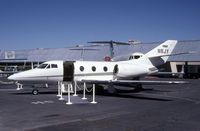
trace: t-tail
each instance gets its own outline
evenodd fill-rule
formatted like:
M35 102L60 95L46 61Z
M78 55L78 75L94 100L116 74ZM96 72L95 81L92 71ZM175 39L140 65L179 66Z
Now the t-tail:
M166 41L153 49L147 53L142 57L141 58L140 60L147 64L150 64L154 66L158 66L163 64L166 63L170 55L172 55L172 52L178 42L177 40L168 40Z

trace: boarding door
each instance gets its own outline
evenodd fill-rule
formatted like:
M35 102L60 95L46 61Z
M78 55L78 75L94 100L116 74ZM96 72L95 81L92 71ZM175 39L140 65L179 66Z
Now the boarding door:
M72 82L74 78L74 62L72 61L65 61L63 64L64 70L64 74L63 81L68 81Z

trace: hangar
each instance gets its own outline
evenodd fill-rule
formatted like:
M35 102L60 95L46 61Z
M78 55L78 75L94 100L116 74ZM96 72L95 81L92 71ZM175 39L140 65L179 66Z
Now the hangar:
M18 50L0 51L0 70L5 71L16 71L30 69L34 67L43 62L51 60L67 60L71 61L78 60L93 60L100 61L104 60L106 56L110 56L110 47L107 45L97 45L83 46L79 45L74 47L54 48L42 48L22 50ZM170 56L166 65L163 66L167 69L164 71L180 72L182 65L184 65L185 77L190 78L200 78L200 59L199 55L200 47L200 40L185 40L183 41L179 41L173 52L174 53L181 53L190 51L194 51L197 53L178 55L174 56ZM138 42L134 42L129 45L114 45L114 51L115 55L114 60L127 60L132 53L137 52L146 53L163 42L156 42L146 43Z

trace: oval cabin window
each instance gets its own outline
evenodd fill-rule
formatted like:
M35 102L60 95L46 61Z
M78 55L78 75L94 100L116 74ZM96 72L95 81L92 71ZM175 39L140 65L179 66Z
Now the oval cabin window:
M103 69L106 73L108 69L105 65Z
M84 71L84 67L82 66L80 66L80 71Z
M92 68L93 73L94 72L96 71L96 67L94 65Z

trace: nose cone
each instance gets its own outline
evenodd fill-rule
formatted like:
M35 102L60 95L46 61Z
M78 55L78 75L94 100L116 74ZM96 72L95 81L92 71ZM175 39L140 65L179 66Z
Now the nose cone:
M8 80L16 80L16 75L14 74L10 76L9 75Z
M35 70L26 70L28 71L19 72L8 77L8 80L19 81L31 81L32 79L33 76L34 78L34 74Z

